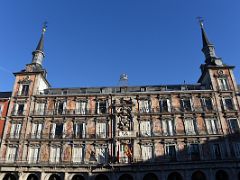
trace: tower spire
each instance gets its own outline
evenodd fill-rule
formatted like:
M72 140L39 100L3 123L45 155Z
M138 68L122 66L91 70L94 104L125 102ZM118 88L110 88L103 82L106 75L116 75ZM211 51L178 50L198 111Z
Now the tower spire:
M46 31L47 26L47 22L44 22L42 29L42 31L41 36L35 51L33 51L32 65L33 64L37 64L41 66L42 64L43 59L45 55L44 54L44 49L43 51L44 43L44 35Z
M221 59L216 56L215 49L214 45L210 42L205 31L203 24L203 18L199 17L198 18L201 30L202 38L203 47L202 48L202 52L204 53L205 57L205 63L208 65L220 65L219 60ZM216 60L218 60L218 64L216 64Z

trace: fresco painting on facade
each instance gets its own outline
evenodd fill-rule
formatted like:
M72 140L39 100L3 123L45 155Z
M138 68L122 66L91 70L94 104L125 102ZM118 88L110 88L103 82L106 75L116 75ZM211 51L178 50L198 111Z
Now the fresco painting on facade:
M13 93L8 95L5 103L10 103L7 110L3 119L5 126L0 126L3 130L1 146L0 176L5 180L23 179L57 180L69 179L78 180L88 179L105 180L109 179L118 180L162 179L173 180L191 179L196 180L214 180L229 179L230 173L235 179L239 178L239 171L238 164L240 156L239 125L240 103L238 87L234 79L233 66L229 66L223 63L221 58L216 56L214 46L207 38L205 30L201 24L203 46L202 50L205 56L205 62L201 67L202 74L197 84L142 86L71 88L51 88L46 78L46 71L43 67L42 63L45 56L43 48L44 30L41 36L37 49L33 53L32 63L26 65L25 70L15 73L16 81L13 89ZM0 92L0 113L2 110L2 101Z

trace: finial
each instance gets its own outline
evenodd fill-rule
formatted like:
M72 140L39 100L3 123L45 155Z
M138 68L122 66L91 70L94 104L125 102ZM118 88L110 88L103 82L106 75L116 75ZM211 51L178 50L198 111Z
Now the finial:
M47 26L47 22L46 20L43 24L42 30L42 34L44 34L46 32Z
M198 20L201 28L203 28L203 24L204 20L203 17L197 17Z

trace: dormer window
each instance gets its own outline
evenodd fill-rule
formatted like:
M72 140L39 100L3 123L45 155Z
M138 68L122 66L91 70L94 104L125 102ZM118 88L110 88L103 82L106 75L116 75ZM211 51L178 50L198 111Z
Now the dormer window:
M224 91L229 90L229 88L228 83L226 78L220 78L218 79L219 85L220 90Z
M19 89L18 95L23 96L28 96L29 92L29 84L20 84Z

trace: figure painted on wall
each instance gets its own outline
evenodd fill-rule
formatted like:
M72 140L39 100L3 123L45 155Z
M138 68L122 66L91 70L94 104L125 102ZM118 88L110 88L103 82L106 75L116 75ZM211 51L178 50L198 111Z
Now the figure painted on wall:
M68 144L67 143L64 147L64 154L63 161L71 161L71 146Z
M154 121L153 119L153 133L156 135L160 135L161 133L161 123L159 119L155 119Z
M41 148L40 155L42 163L43 162L47 162L49 159L49 148L47 144L43 144Z
M87 127L87 131L89 138L95 138L95 133L96 131L95 122L92 120L88 122Z
M67 121L66 123L65 130L66 136L67 138L71 138L73 133L73 122L71 121Z

